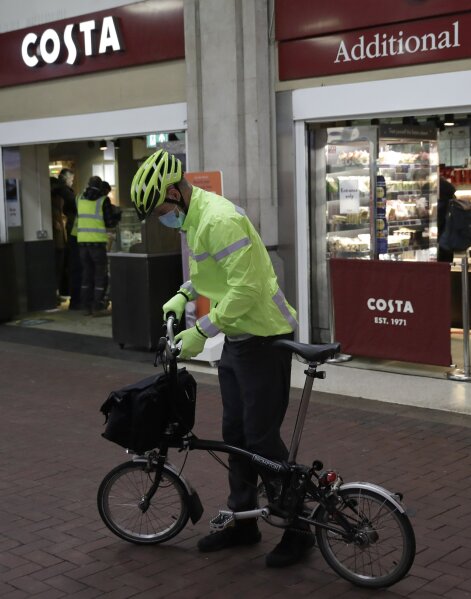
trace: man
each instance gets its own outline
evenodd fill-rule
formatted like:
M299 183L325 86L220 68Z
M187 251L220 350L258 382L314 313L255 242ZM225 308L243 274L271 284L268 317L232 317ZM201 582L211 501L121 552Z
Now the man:
M218 371L223 407L223 438L226 443L242 447L272 459L285 460L289 454L280 436L280 428L287 408L290 384L291 354L271 346L271 340L278 338L291 338L296 324L296 313L284 298L265 247L258 234L243 210L224 198L191 185L183 175L181 162L175 157L160 149L147 159L135 175L131 188L131 198L141 219L147 217L154 209L163 225L181 229L190 250L190 278L163 307L164 318L173 311L180 320L188 300L194 300L200 294L210 299L210 311L192 327L177 334L175 341L182 342L180 357L186 359L196 356L202 351L207 337L212 337L222 331L226 335ZM257 508L257 471L250 462L235 456L230 456L228 508L234 512ZM235 521L235 525L204 537L197 544L202 552L217 551L231 546L256 544L261 538L256 519ZM280 543L265 559L269 567L285 566L299 561L313 544L313 536L307 531L289 529L284 534Z
M63 168L60 172L58 178L58 183L55 189L56 193L63 199L63 212L66 217L66 227L67 241L64 258L64 271L65 279L62 286L63 291L70 296L69 309L74 310L80 310L81 266L78 244L76 236L73 232L77 211L75 197L75 193L73 189L74 177L74 172L68 168Z
M107 316L111 314L106 308L104 301L104 297L107 281L107 254L106 250L108 241L107 227L114 227L113 216L110 199L103 193L101 177L93 176L89 180L86 190L77 197L77 225L76 230L82 268L81 303L85 315L102 316Z

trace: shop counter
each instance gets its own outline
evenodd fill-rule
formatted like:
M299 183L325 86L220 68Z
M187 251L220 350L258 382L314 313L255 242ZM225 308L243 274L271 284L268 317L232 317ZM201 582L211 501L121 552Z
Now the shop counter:
M14 248L12 243L10 243L0 244L0 322L12 319L18 313L17 298L16 274Z

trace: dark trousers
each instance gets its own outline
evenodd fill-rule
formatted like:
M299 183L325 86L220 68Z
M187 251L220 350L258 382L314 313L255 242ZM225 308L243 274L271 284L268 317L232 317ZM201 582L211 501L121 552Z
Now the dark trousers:
M272 459L285 460L288 456L288 451L280 435L280 428L285 415L289 399L291 368L291 353L273 347L269 342L276 338L293 338L290 334L270 338L254 337L244 341L225 341L218 370L223 406L223 438L226 443L238 446ZM250 461L236 456L229 456L229 479L230 493L227 502L229 509L236 511L254 509L257 504L257 470Z
M86 310L99 310L104 307L103 303L107 274L107 256L105 244L95 245L79 244L82 269L82 279L81 292L82 308Z

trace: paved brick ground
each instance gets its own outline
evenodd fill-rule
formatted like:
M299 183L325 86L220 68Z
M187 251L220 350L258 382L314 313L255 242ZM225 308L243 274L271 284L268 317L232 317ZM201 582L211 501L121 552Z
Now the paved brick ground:
M299 458L309 463L315 457L340 470L346 480L370 480L405 493L406 504L414 513L413 521L418 541L418 556L409 576L389 590L369 592L346 583L331 572L315 549L305 563L279 572L265 569L263 556L277 542L280 532L262 523L263 541L258 546L210 555L199 555L195 546L198 538L206 533L207 519L224 503L226 473L210 456L200 453L190 455L184 473L197 487L207 512L196 526L190 524L178 537L164 546L138 547L117 539L101 523L95 505L96 490L104 474L126 458L124 452L101 438L102 420L97 410L110 391L152 372L150 366L118 360L11 343L0 342L0 595L2 599L45 598L91 599L96 597L117 599L240 598L248 599L306 597L374 598L461 599L471 596L471 418L322 394L312 402ZM214 376L196 375L200 382L196 431L201 435L219 438L220 404ZM292 426L296 408L293 402L286 421L287 431ZM171 459L178 464L182 456L176 453Z

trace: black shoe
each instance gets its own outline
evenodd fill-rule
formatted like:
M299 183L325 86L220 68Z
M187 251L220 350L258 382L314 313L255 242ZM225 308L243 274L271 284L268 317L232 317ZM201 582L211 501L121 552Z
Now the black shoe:
M304 557L315 544L315 538L313 534L305 531L297 531L292 529L288 529L284 533L281 540L278 544L266 557L266 567L281 568L297 563L303 559Z
M257 544L261 539L261 534L256 523L248 525L245 524L241 525L236 523L236 525L210 534L200 539L197 544L198 548L201 552L212 552L235 546L239 546L243 545L247 546Z

